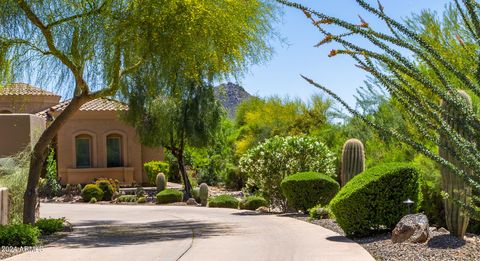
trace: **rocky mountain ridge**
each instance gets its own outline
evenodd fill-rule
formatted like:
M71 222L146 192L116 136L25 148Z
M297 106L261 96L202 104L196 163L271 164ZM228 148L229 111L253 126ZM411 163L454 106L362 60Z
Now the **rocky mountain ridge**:
M243 87L239 85L234 83L229 82L227 83L221 84L215 88L215 95L217 98L227 111L230 118L234 118L236 110L239 104L243 101L253 96L247 92Z

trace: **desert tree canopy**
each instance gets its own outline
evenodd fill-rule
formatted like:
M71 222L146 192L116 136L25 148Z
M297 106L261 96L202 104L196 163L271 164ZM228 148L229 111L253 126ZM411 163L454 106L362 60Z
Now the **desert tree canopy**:
M139 83L151 92L155 92L165 84L178 82L177 76L195 82L208 78L209 80L243 70L248 63L260 61L269 54L268 38L271 32L271 20L275 10L271 3L257 0L235 1L192 0L186 1L133 1L112 0L52 1L5 0L0 2L0 86L16 81L26 81L53 87L62 94L72 97L70 103L43 133L33 149L30 163L29 180L25 195L24 222L34 224L34 207L36 200L36 188L49 145L59 129L83 104L96 98L116 95L121 88L126 94Z

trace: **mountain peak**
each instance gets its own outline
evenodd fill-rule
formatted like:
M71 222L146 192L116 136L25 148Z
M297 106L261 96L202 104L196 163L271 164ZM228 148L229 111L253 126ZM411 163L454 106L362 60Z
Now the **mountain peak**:
M243 101L251 97L251 95L241 86L231 82L221 84L215 88L215 94L217 98L228 112L228 116L234 119L237 106Z

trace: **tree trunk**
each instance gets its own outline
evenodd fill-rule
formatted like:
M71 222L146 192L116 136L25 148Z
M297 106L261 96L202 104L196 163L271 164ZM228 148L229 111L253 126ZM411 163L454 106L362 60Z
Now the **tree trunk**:
M83 96L77 96L72 99L70 103L64 110L46 129L42 134L37 142L34 146L30 158L29 173L27 187L24 196L23 223L34 225L36 217L35 215L37 203L37 189L38 183L43 167L45 161L48 155L48 147L56 135L58 131L75 112L85 103L93 99L93 96L81 95Z
M191 198L191 186L188 175L186 170L183 156L183 152L178 152L176 156L177 156L177 160L178 162L179 168L183 181L185 189L184 200L189 200L187 199Z

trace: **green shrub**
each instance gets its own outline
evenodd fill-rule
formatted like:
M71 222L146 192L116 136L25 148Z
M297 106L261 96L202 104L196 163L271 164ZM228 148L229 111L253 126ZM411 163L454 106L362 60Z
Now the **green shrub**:
M39 229L28 224L13 224L9 225L0 225L0 246L11 246L16 247L29 246L33 246L39 243L38 238L40 234Z
M289 205L297 210L301 210L306 214L308 209L313 207L318 204L327 205L338 191L340 187L337 181L326 175L315 172L302 172L287 177L281 182L281 187L283 194L287 199Z
M166 177L167 181L169 178L169 171L170 167L169 163L160 161L152 161L144 163L144 168L146 172L148 179L148 180L151 185L155 185L156 177L158 173L164 173Z
M480 221L472 219L471 219L467 228L467 232L470 233L477 234L475 235L480 235Z
M197 171L197 183L205 183L209 185L214 185L218 184L219 180L219 175L212 171L208 169L201 169Z
M122 195L118 197L117 201L120 202L136 202L137 198L136 195Z
M261 193L272 205L282 207L285 211L286 207L286 200L282 193L280 186L281 182L286 176L305 171L313 171L323 173L332 177L336 177L335 168L335 156L321 140L313 137L297 136L281 137L277 136L267 140L263 143L254 148L250 149L240 160L240 170L248 175L247 185L248 189L257 188Z
M97 199L94 197L92 197L89 202L91 204L93 204L97 203Z
M116 192L116 187L112 179L100 178L96 180L95 183L103 192L103 197L101 200L107 201L111 201L112 199L113 194Z
M139 186L137 186L136 189L135 194L138 198L143 197L147 196L146 195L146 193L143 187Z
M419 207L419 170L411 164L403 163L388 163L371 168L351 179L339 192L332 200L330 204L330 208L334 214L337 222L344 231L347 236L365 236L370 234L373 230L385 228L386 229L393 229L397 223L407 212L407 206L401 203L408 198L414 201L415 203L412 209L415 210Z
M89 201L93 198L95 198L96 201L101 201L104 195L104 194L103 190L99 188L96 184L88 184L82 189L81 196L84 202L91 202Z
M413 162L421 171L421 177L419 178L422 198L421 202L420 211L424 213L427 217L431 226L442 227L446 227L444 202L441 191L442 191L441 184L441 175L437 163L423 155L415 155Z
M62 189L57 176L57 166L55 158L55 152L53 148L51 148L48 156L46 162L45 166L46 170L45 179L43 179L39 182L38 189L39 196L43 197L47 197L49 198L61 195Z
M49 235L59 231L63 231L65 219L63 218L56 218L58 219L52 218L47 219L45 218L40 218L35 224L35 225L40 231L42 235Z
M9 190L9 219L11 223L21 223L23 219L24 193L25 191L29 173L29 162L31 151L30 147L26 147L25 150L14 156L0 159L0 187L7 187Z
M310 219L331 219L334 217L333 214L328 206L323 206L320 204L317 205L309 209L308 208L308 212Z
M81 192L82 188L80 184L76 185L67 184L64 191L65 195L70 196L76 196L81 194Z
M201 202L200 195L200 188L198 187L194 188L191 191L192 196L196 201L197 202Z
M157 202L157 204L165 204L177 202L181 202L183 200L183 196L184 196L183 192L173 189L166 189L156 194Z
M258 196L249 196L245 198L239 203L240 209L255 210L260 207L264 206L268 206L268 202L262 197Z
M197 178L193 176L193 173L188 173L189 180L193 189L193 187L198 187L199 184L198 183Z
M238 190L242 189L245 185L247 179L246 174L241 172L239 168L229 164L226 169L223 173L222 178L224 183L227 188L231 189Z
M141 204L146 203L146 199L143 195L141 198L140 196L137 200L137 203Z
M177 159L168 149L164 154L164 159L167 164L169 164L169 168L166 174L168 173L168 180L174 182L182 182L182 178L181 177Z
M239 201L234 197L230 195L220 195L218 196L209 198L208 203L208 207L217 208L232 208L237 209L239 204Z
M424 213L428 218L430 225L440 227L446 227L445 214L444 200L441 192L441 188L436 185L426 181L422 180L420 188L421 188L422 201L421 202L420 211Z

